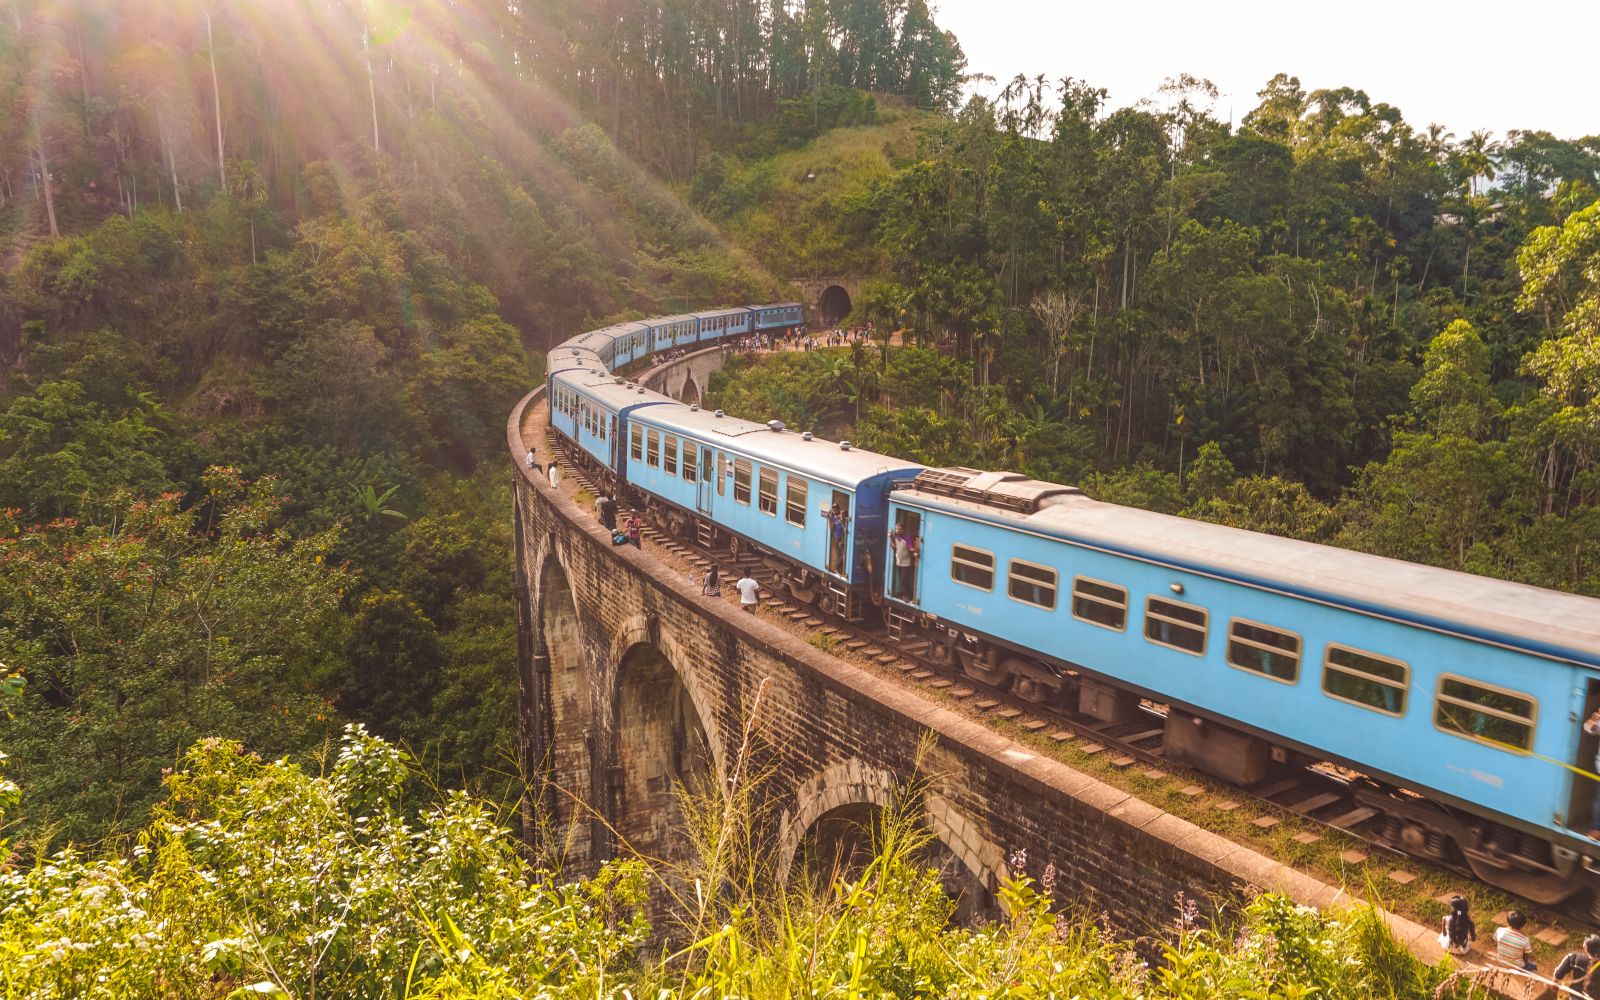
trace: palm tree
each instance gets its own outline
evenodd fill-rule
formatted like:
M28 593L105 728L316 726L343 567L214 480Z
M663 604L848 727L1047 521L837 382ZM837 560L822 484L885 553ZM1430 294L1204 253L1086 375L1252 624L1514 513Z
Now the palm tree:
M1463 180L1474 197L1478 194L1478 179L1482 177L1489 181L1494 181L1498 158L1502 150L1501 145L1493 140L1490 131L1476 130L1458 146L1457 162L1464 175Z

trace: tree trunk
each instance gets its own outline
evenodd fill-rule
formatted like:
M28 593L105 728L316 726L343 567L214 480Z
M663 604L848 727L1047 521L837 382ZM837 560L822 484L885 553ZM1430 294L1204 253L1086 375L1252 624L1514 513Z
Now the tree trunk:
M220 103L220 88L217 74L212 23L212 10L207 6L201 9L206 21L209 61L213 86L214 110L219 176L220 183L224 193L227 189L222 122Z
M183 214L183 207L176 168L175 156L164 115L158 115L158 129L166 156L171 182L173 187L176 209L179 214Z
M42 137L38 137L38 131L36 125L36 151L40 168L40 175L50 234L52 238L59 238L60 232L58 227L53 195L53 186L49 168L45 146Z
M368 79L373 133L373 145L375 151L381 152L379 127L378 110L376 101L375 82L370 53L370 36L368 27L363 24L363 51Z

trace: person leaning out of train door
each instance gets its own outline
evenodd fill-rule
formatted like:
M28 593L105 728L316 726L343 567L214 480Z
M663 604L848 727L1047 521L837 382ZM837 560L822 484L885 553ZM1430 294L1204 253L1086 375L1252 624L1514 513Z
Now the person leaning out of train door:
M1595 792L1591 812L1591 823L1587 835L1590 839L1600 840L1600 779L1590 779L1596 782ZM1586 719L1582 726L1583 733L1590 735L1600 735L1600 709L1598 709ZM1600 775L1600 746L1597 746L1594 768L1595 775Z
M891 541L893 551L895 596L902 600L910 600L912 596L916 553L916 540L902 519L897 525Z

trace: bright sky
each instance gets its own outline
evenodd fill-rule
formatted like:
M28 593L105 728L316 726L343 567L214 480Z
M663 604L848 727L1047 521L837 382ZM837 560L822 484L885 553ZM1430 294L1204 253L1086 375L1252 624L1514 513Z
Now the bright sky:
M1278 71L1298 76L1306 91L1343 85L1365 90L1373 100L1396 105L1417 130L1439 121L1460 139L1474 130L1546 130L1568 139L1600 132L1600 0L1454 0L1336 0L1330 3L1286 0L938 0L938 20L957 35L969 59L969 70L998 78L990 94L1019 72L1056 79L1066 74L1109 90L1114 107L1152 97L1165 78L1185 73L1212 80L1223 94L1214 111L1219 118L1237 121L1256 106L1256 92Z

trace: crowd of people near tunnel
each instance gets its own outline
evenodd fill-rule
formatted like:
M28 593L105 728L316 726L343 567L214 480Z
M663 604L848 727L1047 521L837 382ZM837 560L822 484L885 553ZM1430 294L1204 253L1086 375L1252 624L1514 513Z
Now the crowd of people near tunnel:
M849 346L856 342L865 342L871 339L873 331L872 324L857 327L835 327L816 334L808 334L801 328L791 328L787 330L752 334L738 338L723 347L742 353L764 353L776 351L811 351L825 348Z

